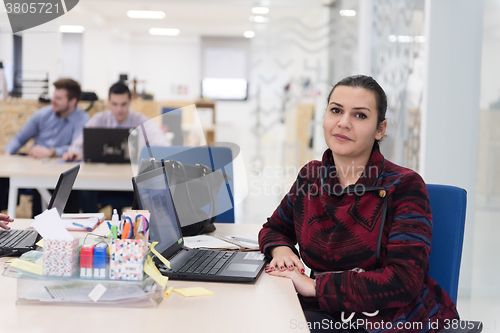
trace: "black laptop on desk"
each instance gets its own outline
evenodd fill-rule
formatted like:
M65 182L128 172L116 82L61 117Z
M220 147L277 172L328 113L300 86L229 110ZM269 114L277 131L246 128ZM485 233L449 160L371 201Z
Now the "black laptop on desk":
M41 237L35 230L17 229L6 230L0 229L0 255L7 256L19 256L24 253L35 249L35 244L39 241ZM62 214L79 171L80 165L78 165L62 173L61 173L47 209L56 208L60 216Z
M140 209L149 210L151 216L149 237L151 242L157 241L156 249L166 258L170 261L171 269L158 262L157 263L160 272L172 279L185 280L195 280L225 282L250 282L255 281L262 271L266 261L263 254L255 252L239 252L204 250L185 248L178 217L173 201L164 169L160 168L137 176L133 180L134 191Z
M128 142L131 129L127 128L83 128L83 159L85 162L102 163L130 163L130 158L128 146Z

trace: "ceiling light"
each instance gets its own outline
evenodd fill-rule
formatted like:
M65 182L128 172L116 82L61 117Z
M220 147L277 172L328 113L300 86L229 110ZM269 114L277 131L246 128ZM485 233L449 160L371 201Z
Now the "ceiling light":
M269 8L265 7L253 7L252 9L252 13L257 14L268 14L269 12Z
M400 35L397 38L398 42L403 43L408 43L413 42L413 38L412 36Z
M262 16L258 15L260 16L250 16L250 18L249 18L251 22L260 23L265 23L269 22L269 18L267 17Z
M414 39L415 42L420 43L424 43L425 41L425 36L415 36Z
M150 27L149 32L151 35L164 36L177 36L180 34L180 30L179 29L163 28L151 28Z
M245 31L244 33L244 37L249 38L253 38L255 36L255 32L253 31Z
M161 11L138 10L128 10L127 12L127 16L131 18L142 19L162 19L166 16L165 12Z
M356 15L356 11L352 10L340 10L339 14L342 16L348 17L352 17Z
M388 38L389 41L392 42L397 42L397 36L395 35L390 35Z
M75 25L62 25L59 27L59 31L63 33L83 33L85 29L83 26Z

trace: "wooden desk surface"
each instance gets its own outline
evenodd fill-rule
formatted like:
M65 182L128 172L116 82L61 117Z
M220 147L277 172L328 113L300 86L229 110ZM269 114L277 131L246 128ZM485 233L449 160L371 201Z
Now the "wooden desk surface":
M57 158L47 159L37 159L27 156L14 155L10 156L0 155L0 177L22 177L45 178L58 178L59 174L78 164L73 162L65 163L61 160ZM125 179L130 180L133 175L131 164L114 164L92 163L81 163L80 170L78 176L79 179Z
M306 323L291 280L269 276L264 271L255 284L172 281L167 284L175 288L190 287L203 287L214 292L214 295L201 297L185 298L175 293L162 301L157 308L116 308L39 305L15 305L17 297L17 279L0 276L0 311L1 317L0 332L61 333L118 332L122 333L133 332L191 332L195 333L216 332L308 332L307 328L301 329L297 328L297 323ZM217 232L225 235L257 233L262 225L217 224ZM33 221L20 219L13 222L12 227L24 228ZM96 231L105 233L108 227L103 223ZM86 233L72 232L77 237L81 237ZM8 258L0 258L1 266Z

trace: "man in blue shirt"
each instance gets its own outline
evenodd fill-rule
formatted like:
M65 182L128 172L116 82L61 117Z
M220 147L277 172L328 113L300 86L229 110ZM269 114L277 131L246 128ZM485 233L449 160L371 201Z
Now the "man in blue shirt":
M55 89L51 103L51 105L36 111L15 137L11 139L5 148L5 155L15 154L29 139L34 138L35 143L29 152L29 156L39 158L60 157L67 151L73 140L77 138L82 132L83 128L89 117L85 111L77 108L77 104L81 96L81 89L79 83L71 79L60 79L54 82Z

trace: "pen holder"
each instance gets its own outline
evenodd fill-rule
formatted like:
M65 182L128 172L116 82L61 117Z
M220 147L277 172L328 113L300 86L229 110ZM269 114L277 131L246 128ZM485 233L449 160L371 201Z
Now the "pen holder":
M79 240L75 239L71 241L54 240L44 239L43 266L43 275L53 276L68 277L75 275L77 271L79 253L78 255Z
M143 276L143 267L145 251L147 246L147 239L112 239L110 250L110 279L117 280L142 280Z

